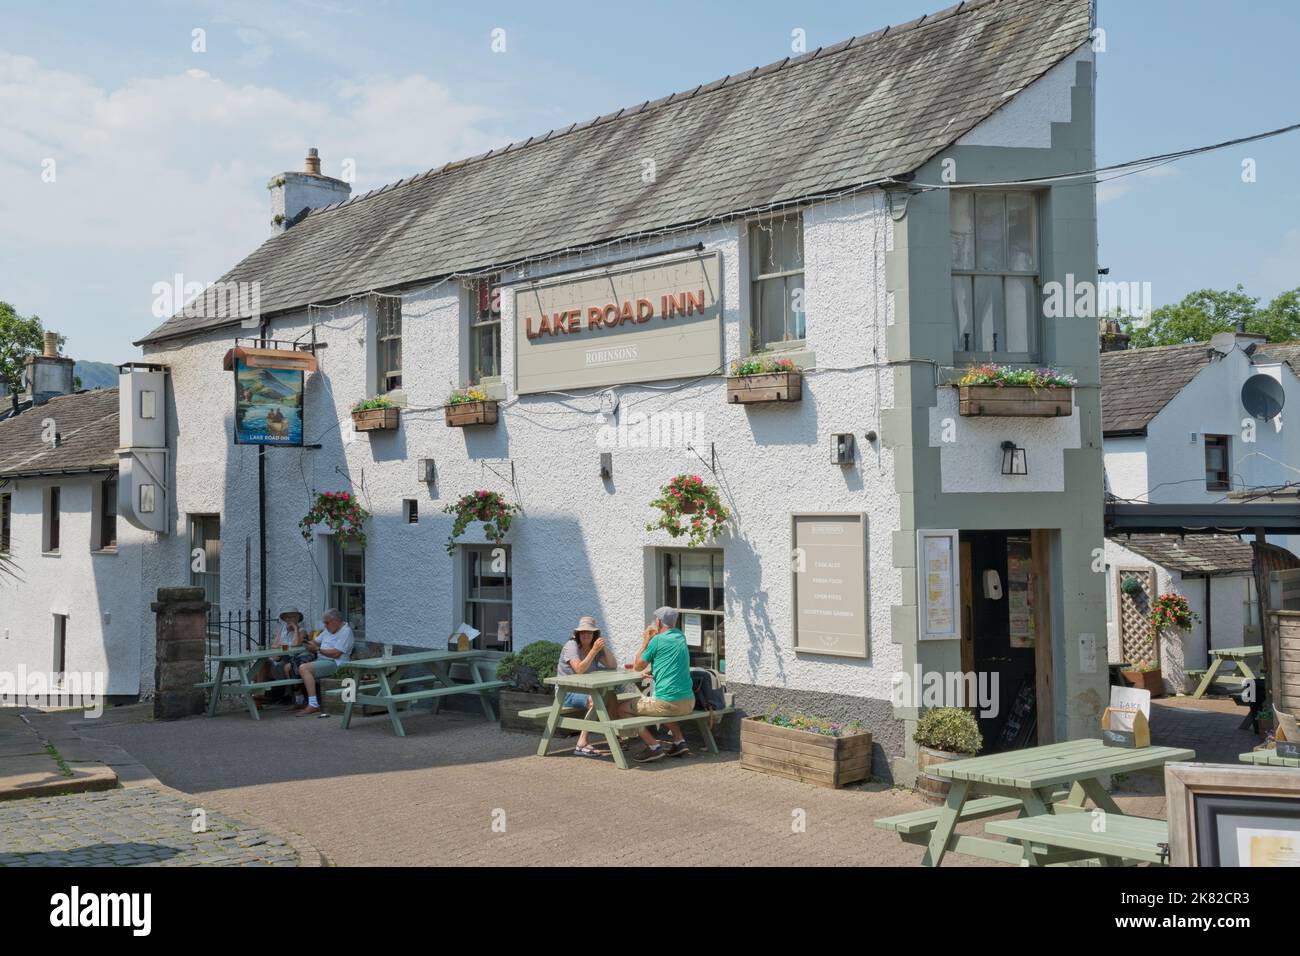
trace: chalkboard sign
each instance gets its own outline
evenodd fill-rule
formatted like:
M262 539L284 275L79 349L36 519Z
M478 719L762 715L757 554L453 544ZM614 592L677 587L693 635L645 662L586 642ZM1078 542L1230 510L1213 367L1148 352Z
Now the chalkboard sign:
M1032 677L1026 677L1022 681L999 733L997 744L997 750L1013 749L1026 746L1036 731L1036 693Z

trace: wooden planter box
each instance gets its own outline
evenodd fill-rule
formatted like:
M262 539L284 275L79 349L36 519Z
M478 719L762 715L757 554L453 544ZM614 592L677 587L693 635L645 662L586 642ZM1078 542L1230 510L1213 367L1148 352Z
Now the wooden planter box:
M1063 387L1033 389L1026 386L958 386L960 416L971 417L1067 417L1073 413L1073 387Z
M444 405L446 425L450 427L463 427L479 425L495 425L498 421L498 402L494 400L486 400Z
M866 732L838 738L772 725L759 718L747 717L741 721L741 767L829 788L836 788L868 779L871 773L872 751L872 736Z
M397 430L399 424L400 416L400 408L375 408L352 412L352 418L354 429L359 432Z
M1164 686L1161 670L1157 669L1148 671L1121 670L1121 677L1135 688L1148 690L1153 697L1163 696Z
M745 376L727 377L727 401L731 404L751 404L775 402L801 402L801 373L797 371L789 372L762 373Z
M529 734L536 736L540 735L543 725L536 721L519 717L519 712L523 710L552 705L554 698L554 692L527 692L503 687L500 692L499 703L500 725L502 731Z

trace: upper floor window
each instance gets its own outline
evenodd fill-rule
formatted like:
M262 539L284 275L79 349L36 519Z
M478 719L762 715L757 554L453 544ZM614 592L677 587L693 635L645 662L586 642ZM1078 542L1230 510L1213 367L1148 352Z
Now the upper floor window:
M751 351L756 352L776 348L789 348L801 344L806 336L804 298L804 255L802 217L800 213L756 222L750 224L751 334Z
M1231 487L1229 468L1229 436L1213 435L1206 435L1204 439L1206 486L1207 491L1228 491Z
M1039 259L1036 196L1029 192L995 192L954 190L951 194L951 246L954 317L954 351L959 361L994 355L1008 361L1034 361L1039 339Z
M44 532L43 551L49 553L57 553L60 549L61 523L61 488L56 485L45 490L43 532Z
M91 546L96 550L111 550L117 547L117 510L118 478L114 475L105 479L99 486L98 499L93 510L95 536Z
M0 553L8 553L11 549L11 528L12 494L2 494L0 498Z
M378 389L382 394L402 387L402 303L400 297L378 296L377 301L377 317L376 338L378 353Z
M499 378L501 374L501 315L499 275L478 278L470 284L469 295L470 384L477 384L487 379Z

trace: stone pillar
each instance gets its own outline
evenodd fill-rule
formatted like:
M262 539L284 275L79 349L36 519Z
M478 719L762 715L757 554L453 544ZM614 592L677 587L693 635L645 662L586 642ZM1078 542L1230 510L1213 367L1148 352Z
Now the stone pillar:
M154 719L169 720L202 713L204 709L204 691L192 686L205 680L204 662L208 610L210 606L201 587L175 587L158 589L157 601L150 605L156 616L155 679Z

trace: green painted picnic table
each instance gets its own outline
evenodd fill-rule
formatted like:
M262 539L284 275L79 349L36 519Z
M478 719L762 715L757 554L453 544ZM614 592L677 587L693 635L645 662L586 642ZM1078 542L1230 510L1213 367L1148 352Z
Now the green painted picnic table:
M1196 752L1185 748L1155 746L1133 749L1106 746L1098 739L1083 739L950 762L933 768L934 773L952 782L945 804L936 811L921 811L877 821L875 825L895 830L905 841L928 844L921 865L938 867L947 851L958 852L997 861L1035 865L1099 855L1082 851L1064 851L1054 854L1033 853L1027 843L1010 843L954 832L958 823L1017 810L1022 818L1083 811L1088 800L1108 814L1124 815L1104 788L1103 780L1109 776L1162 766L1169 761L1194 759ZM989 795L977 800L968 800L975 791Z
M1212 659L1194 693L1191 695L1192 699L1199 699L1208 691L1215 682L1228 683L1238 687L1257 679L1255 669L1261 666L1263 651L1262 645L1249 645L1240 647L1211 649L1209 653ZM1237 668L1240 674L1218 673L1224 665ZM1187 673L1194 675L1199 672L1194 670Z
M350 661L346 666L361 676L350 700L346 695L342 727L349 728L354 706L358 704L385 707L396 736L405 737L405 732L398 713L398 704L431 698L436 714L442 697L457 694L478 694L485 714L490 721L496 719L489 692L508 683L485 676L479 668L494 664L498 657L491 652L483 650L454 651L448 650L429 650ZM457 683L452 680L449 668L456 663L465 663L472 679L469 683ZM433 673L401 679L396 678L399 668L425 664ZM401 687L415 684L433 684L437 686L413 691L402 691Z
M1281 757L1277 755L1276 750L1269 748L1244 753L1239 755L1239 761L1264 766L1300 767L1300 758Z
M260 715L252 692L274 687L300 685L302 681L296 678L265 681L255 681L255 671L263 661L277 657L290 656L304 649L291 647L286 651L277 646L241 652L233 652L214 655L210 658L212 671L210 680L195 685L210 690L207 715L215 717L221 697L244 696L252 718L259 721ZM224 679L226 669L234 667L239 679L234 683L227 683Z

